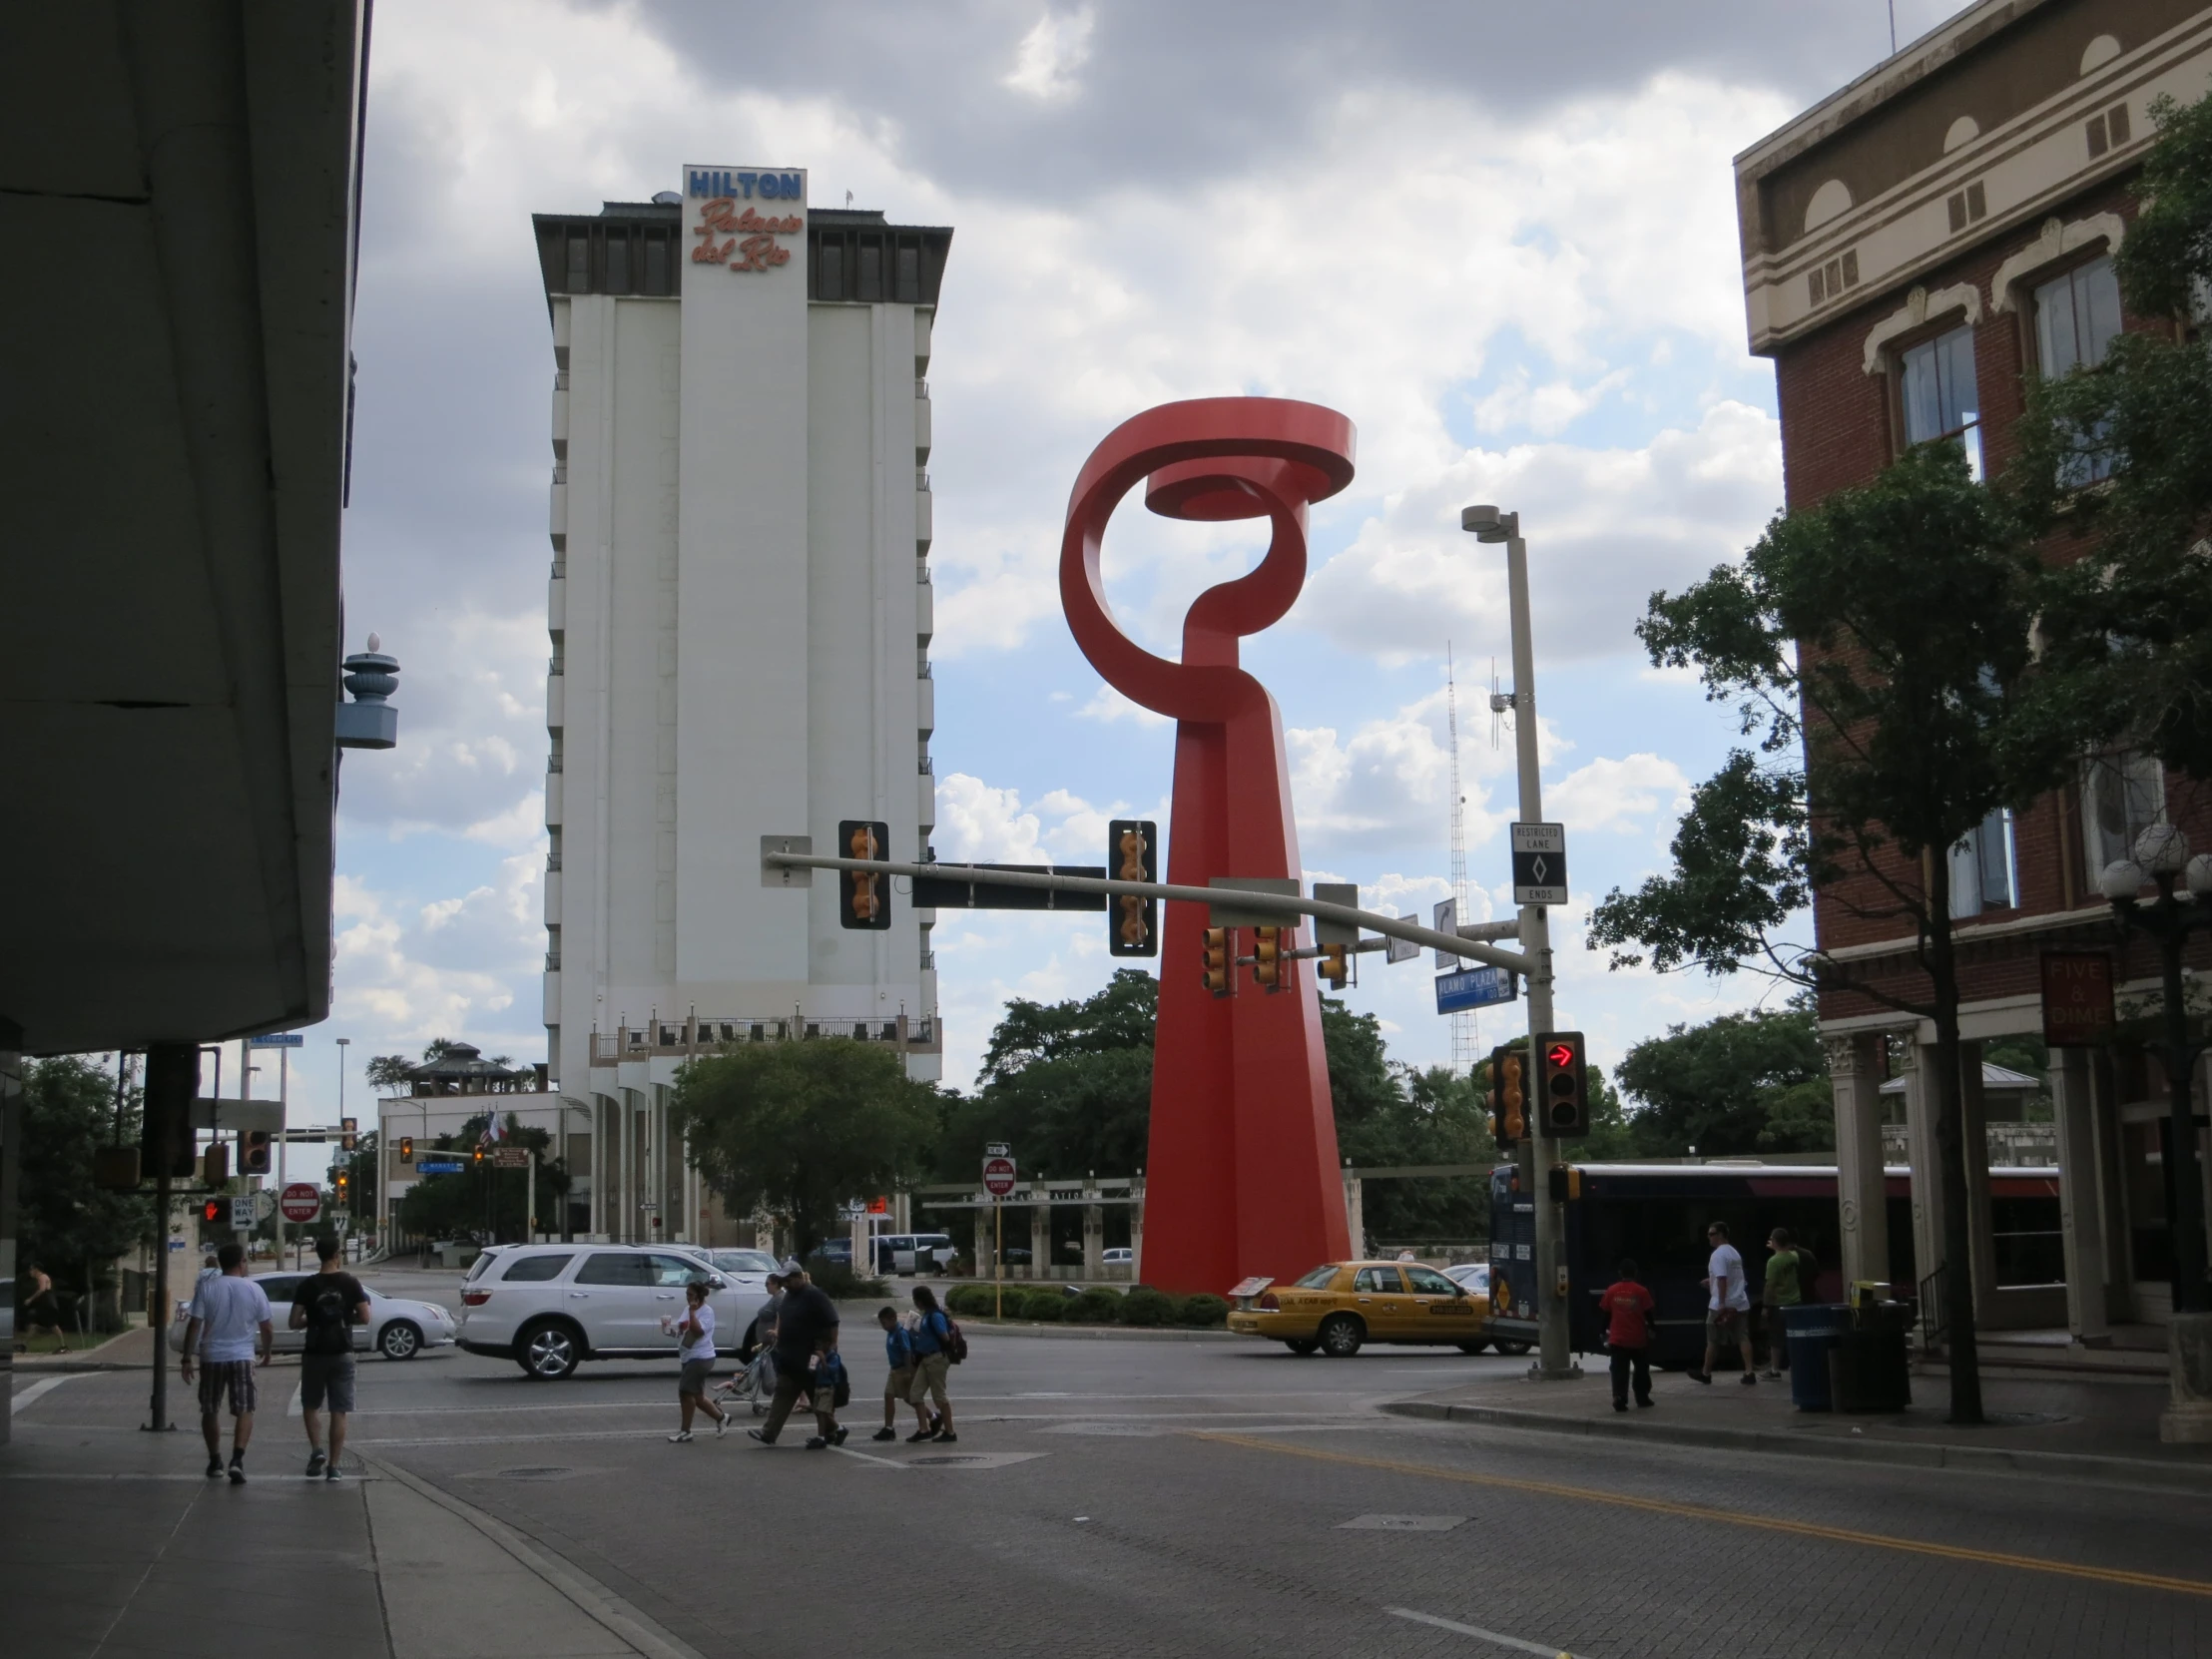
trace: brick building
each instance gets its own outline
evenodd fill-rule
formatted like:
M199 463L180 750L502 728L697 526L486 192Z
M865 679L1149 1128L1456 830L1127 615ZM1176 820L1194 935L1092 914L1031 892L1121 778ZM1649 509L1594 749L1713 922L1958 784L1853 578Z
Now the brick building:
M2212 7L2201 0L1981 0L1743 153L1735 164L1751 347L1775 361L1790 507L1871 478L1912 443L1956 440L1980 476L1995 476L2010 459L2030 377L2098 364L2115 332L2168 325L2124 312L2111 263L2134 212L2129 189L2154 134L2148 106L2163 93L2188 103L2212 91ZM1997 1038L2041 1032L2040 956L2047 949L2103 950L2113 957L2125 1038L2149 1033L2161 1009L2155 946L2122 934L2094 883L2149 823L2178 823L2200 847L2212 846L2212 811L2192 786L2139 756L2085 758L2077 782L2018 814L1997 813L1949 854L1964 1004L1966 1141L1976 1309L1988 1327L2068 1324L2078 1340L2103 1342L2114 1322L2163 1323L2171 1310L2164 1074L2138 1041L2051 1052L2066 1285L2009 1284L2038 1252L2014 1250L1989 1198L1979 1049ZM1943 1259L1934 1156L1933 1028L1858 991L1828 991L1819 1006L1835 1086L1846 1275L1907 1283ZM1864 979L1925 996L1910 921L1865 918L1824 893L1815 906L1819 948ZM1899 1077L1914 1180L1913 1237L1890 1238L1879 1193L1885 1080ZM2078 557L2086 544L2061 531L2048 556ZM2201 935L2192 963L2212 963Z

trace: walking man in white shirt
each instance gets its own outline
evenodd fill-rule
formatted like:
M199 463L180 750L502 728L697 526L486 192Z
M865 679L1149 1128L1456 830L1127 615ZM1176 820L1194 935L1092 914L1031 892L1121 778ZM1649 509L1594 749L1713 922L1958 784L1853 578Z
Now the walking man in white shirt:
M218 1251L219 1273L199 1283L183 1342L181 1377L186 1385L193 1384L196 1353L205 1361L198 1386L203 1435L209 1451L208 1478L224 1475L218 1411L227 1399L234 1419L233 1446L228 1472L232 1484L245 1484L244 1456L251 1438L258 1399L255 1370L269 1362L273 1346L272 1307L260 1286L245 1276L245 1248L234 1241Z
M1718 1354L1725 1349L1740 1349L1744 1371L1739 1382L1746 1386L1756 1385L1757 1379L1750 1333L1750 1303L1743 1261L1738 1251L1730 1244L1727 1224L1717 1221L1709 1226L1707 1238L1712 1247L1706 1284L1709 1290L1706 1347L1703 1368L1687 1374L1698 1383L1710 1384Z

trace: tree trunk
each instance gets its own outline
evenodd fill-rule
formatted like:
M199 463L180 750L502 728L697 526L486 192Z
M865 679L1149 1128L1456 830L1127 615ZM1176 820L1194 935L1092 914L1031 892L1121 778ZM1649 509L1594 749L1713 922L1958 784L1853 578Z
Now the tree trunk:
M1943 1206L1943 1252L1944 1322L1947 1328L1950 1407L1947 1422L1976 1426L1984 1421L1978 1366L1970 1253L1971 1231L1963 1141L1958 988L1949 911L1949 870L1947 856L1934 851L1926 856L1932 978L1936 1036L1936 1146L1939 1167L1936 1176Z

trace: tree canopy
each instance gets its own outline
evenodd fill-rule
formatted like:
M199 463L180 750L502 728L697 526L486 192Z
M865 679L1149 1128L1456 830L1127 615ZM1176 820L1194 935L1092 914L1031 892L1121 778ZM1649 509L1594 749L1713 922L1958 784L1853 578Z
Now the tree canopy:
M426 1176L413 1183L399 1203L399 1225L414 1236L429 1239L489 1235L492 1240L518 1240L525 1237L529 1182L525 1172L497 1167L487 1158L480 1163L472 1157L494 1116L489 1109L466 1119L456 1133L436 1137L429 1147L416 1146L418 1160L431 1149L460 1153L463 1168L453 1173ZM572 1178L564 1159L553 1155L553 1136L546 1128L524 1125L509 1111L501 1128L504 1144L538 1152L537 1194L539 1230L563 1211ZM373 1183L374 1151L364 1148L353 1155L354 1180L360 1181L365 1166ZM353 1206L355 1214L375 1214L356 1191Z
M1678 1024L1629 1048L1617 1072L1621 1089L1640 1104L1629 1120L1638 1152L1656 1156L1749 1156L1834 1148L1832 1096L1810 997L1799 997L1785 1007L1727 1014L1695 1026Z
M117 1142L117 1077L81 1055L26 1061L23 1078L21 1163L18 1173L18 1262L25 1268L40 1266L64 1289L85 1290L89 1272L94 1288L113 1284L113 1260L157 1232L153 1204L150 1197L97 1190L92 1182L94 1149ZM133 1084L122 1101L121 1142L134 1145L138 1138L142 1092Z

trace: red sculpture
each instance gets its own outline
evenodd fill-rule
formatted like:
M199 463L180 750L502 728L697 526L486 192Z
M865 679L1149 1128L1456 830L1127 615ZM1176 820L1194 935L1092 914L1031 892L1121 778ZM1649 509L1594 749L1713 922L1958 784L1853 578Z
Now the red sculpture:
M1214 875L1298 877L1301 872L1279 710L1265 687L1238 666L1238 641L1286 615L1306 578L1308 505L1340 492L1353 478L1354 427L1342 414L1310 403L1237 396L1164 404L1124 421L1091 453L1072 491L1059 566L1063 607L1076 642L1104 680L1135 702L1178 721L1167 880L1204 886ZM1298 963L1286 963L1282 990L1262 991L1248 969L1234 969L1235 995L1217 998L1202 983L1205 913L1197 904L1166 904L1146 1186L1144 1271L1147 1282L1178 1293L1218 1292L1256 1273L1286 1281L1351 1252L1317 995ZM1100 572L1101 539L1114 508L1141 477L1151 511L1188 520L1272 519L1274 536L1264 561L1245 576L1209 589L1188 610L1180 663L1149 654L1118 631L1105 601Z

